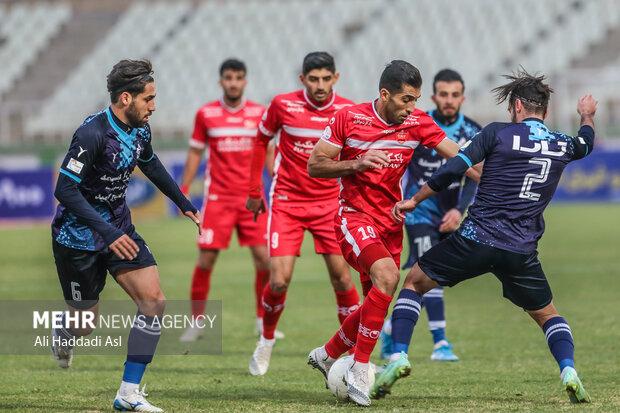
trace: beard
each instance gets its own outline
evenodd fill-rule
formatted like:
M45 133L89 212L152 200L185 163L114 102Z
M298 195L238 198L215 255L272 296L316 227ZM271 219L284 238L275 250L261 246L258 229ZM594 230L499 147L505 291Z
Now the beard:
M135 106L133 101L128 107L125 112L125 117L126 115L129 125L133 128L139 128L143 127L146 123L140 115Z

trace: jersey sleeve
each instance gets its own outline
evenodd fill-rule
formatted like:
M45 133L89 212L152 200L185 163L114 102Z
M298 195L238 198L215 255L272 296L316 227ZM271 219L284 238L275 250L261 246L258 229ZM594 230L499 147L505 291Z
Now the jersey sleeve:
M59 172L75 181L79 184L92 168L100 150L101 137L99 135L90 133L84 129L78 129L74 134L68 151L61 165Z
M265 110L259 123L258 128L262 134L271 138L278 132L282 125L282 119L280 105L279 101L275 97L270 104Z
M198 110L195 116L194 127L191 138L189 142L190 147L198 149L205 149L207 142L207 129L205 124L203 115L202 110Z
M439 127L429 115L425 114L419 118L420 125L412 131L414 131L415 138L419 140L422 145L428 148L435 148L446 136L445 132Z
M470 167L482 161L493 150L497 143L495 131L497 130L497 124L489 124L479 132L469 141L462 146L457 156L463 159L468 165Z
M154 151L152 145L152 138L150 126L147 124L144 128L140 130L139 134L140 133L143 146L144 146L142 150L139 154L137 158L138 162L150 162L155 156Z
M347 132L346 133L347 125L347 116L348 112L346 109L342 109L335 114L330 120L329 123L324 130L320 139L330 144L339 148L343 147L346 140Z
M491 124L484 128L462 147L457 156L450 159L443 165L427 180L427 184L433 191L438 192L446 188L454 181L461 178L467 169L480 162L493 150L497 143L495 132L497 128L496 124Z
M573 155L572 160L576 160L581 159L589 155L592 151L594 147L594 143L595 135L594 129L589 125L585 125L580 128L577 136L572 139L573 143L572 147L573 151Z

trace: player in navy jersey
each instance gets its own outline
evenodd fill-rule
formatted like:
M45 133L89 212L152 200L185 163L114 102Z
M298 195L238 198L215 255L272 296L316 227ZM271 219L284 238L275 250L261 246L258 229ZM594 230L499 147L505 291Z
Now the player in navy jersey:
M445 237L456 230L460 224L465 211L472 201L478 184L473 180L466 177L461 180L453 182L449 187L425 201L413 211L406 214L405 225L410 247L409 257L403 268L410 268L427 251ZM449 138L461 146L471 139L481 128L477 123L459 112L464 100L464 81L458 72L450 69L443 69L436 74L433 81L433 101L436 105L436 109L428 112ZM440 361L459 361L445 335L446 322L442 287L437 287L424 295L423 304L426 309L434 344L431 360ZM382 358L399 358L401 352L408 353L409 342L403 337L401 324L405 325L404 331L408 330L409 318L407 308L397 301L391 319L386 320L381 336L382 342ZM419 146L415 151L408 168L408 182L405 192L405 197L410 197L419 190L426 180L446 162L435 150Z
M580 98L576 108L581 117L581 126L576 137L550 131L543 122L552 90L544 81L544 76L533 76L521 70L514 75L506 76L511 82L494 89L499 104L507 100L512 123L491 123L462 148L459 155L442 166L412 198L397 203L392 211L396 220L403 220L405 212L413 210L424 200L446 188L474 164L484 161L484 167L475 200L459 230L429 250L409 272L399 295L411 310L409 341L418 317L423 294L439 286L453 286L462 281L490 272L494 274L502 284L504 297L525 310L543 330L550 350L559 366L561 379L572 403L590 402L590 398L575 371L573 337L567 321L559 315L552 301L552 293L538 258L537 244L544 231L543 212L552 198L564 168L569 162L580 159L591 153L594 143L594 118L597 102L589 95ZM376 381L371 394L375 397L383 397L399 377L393 373L396 369L389 365Z
M148 121L155 108L155 87L151 63L147 61L122 60L114 66L107 78L107 86L111 99L111 105L103 111L89 117L75 132L67 154L61 165L55 193L59 203L52 225L53 251L62 291L70 313L90 312L97 316L99 295L105 284L108 271L137 305L138 311L127 341L128 352L122 381L113 403L115 410L158 412L163 410L150 404L139 386L147 364L151 362L161 333L158 319L163 315L165 299L160 287L157 265L146 243L135 230L125 198L131 174L136 166L200 228L199 217L196 208L184 196L153 151ZM60 366L66 369L70 366L73 354L72 339L90 334L92 329L78 328L63 317L63 327L52 329L52 353Z

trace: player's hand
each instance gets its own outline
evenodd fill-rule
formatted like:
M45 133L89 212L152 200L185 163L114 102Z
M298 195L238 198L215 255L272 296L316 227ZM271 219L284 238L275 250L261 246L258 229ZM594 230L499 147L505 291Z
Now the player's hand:
M369 169L376 169L388 166L390 162L387 152L376 150L369 150L358 160L357 171L361 172L365 171Z
M132 260L136 258L139 251L138 245L127 235L123 234L122 236L116 239L113 243L109 245L109 248L118 258L126 260Z
M405 213L412 211L416 208L417 202L412 198L410 199L404 200L396 203L392 209L392 215L396 222L402 222L405 217Z
M200 236L202 234L200 222L200 213L198 212L188 211L183 214L186 216L196 224L198 228L198 232Z
M454 232L459 226L462 219L462 214L458 209L454 208L446 212L442 219L439 229L440 233L447 233Z
M255 198L249 197L246 202L246 209L254 213L254 221L256 222L259 214L266 212L266 207L264 202L262 198Z
M592 96L588 94L581 97L578 101L577 108L577 112L583 117L594 117L597 107L597 102Z

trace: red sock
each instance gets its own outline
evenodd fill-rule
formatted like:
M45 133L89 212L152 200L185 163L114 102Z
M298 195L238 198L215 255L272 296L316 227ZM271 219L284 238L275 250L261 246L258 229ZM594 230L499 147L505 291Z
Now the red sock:
M191 308L193 317L196 317L205 313L206 301L210 287L211 269L204 269L196 266L193 273L190 297L192 301Z
M286 292L280 293L274 292L271 288L268 282L263 291L262 301L264 309L263 322L263 332L262 334L265 339L273 339L277 324L284 307L286 296Z
M325 344L325 348L328 355L333 358L338 358L339 356L353 348L357 339L357 335L361 312L361 307L359 307L346 317L340 328L332 338Z
M256 314L257 318L262 318L264 314L264 309L262 303L262 295L266 284L269 280L269 270L256 270L254 288L255 286L256 310Z
M369 292L361 308L361 314L354 358L354 360L363 363L368 363L372 352L378 339L392 299L392 297L382 292L375 287L372 287Z
M346 291L334 291L336 295L337 308L338 312L338 318L341 325L349 314L356 310L359 306L359 296L354 285L352 288Z

